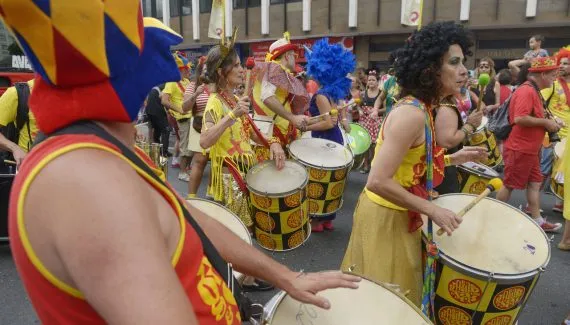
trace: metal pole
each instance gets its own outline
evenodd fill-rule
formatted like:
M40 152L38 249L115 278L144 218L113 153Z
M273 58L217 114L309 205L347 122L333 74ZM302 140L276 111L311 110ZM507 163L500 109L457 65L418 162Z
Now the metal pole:
M284 11L283 15L284 19L284 31L285 33L288 29L287 18L287 5L288 1L287 0L283 0L283 5Z
M377 3L377 26L381 25L380 24L381 18L381 6L382 0L378 0Z
M248 20L249 15L248 11L249 5L249 0L245 0L245 35L248 36L249 30L249 24Z

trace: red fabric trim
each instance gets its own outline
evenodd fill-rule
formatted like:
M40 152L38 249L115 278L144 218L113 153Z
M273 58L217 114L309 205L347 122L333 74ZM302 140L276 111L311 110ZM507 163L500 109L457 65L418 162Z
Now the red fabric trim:
M423 225L423 221L421 217L420 213L416 212L417 211L408 210L409 221L408 224L408 232L412 233L419 229ZM406 190L411 193L421 198L426 199L428 198L428 193L426 189L424 184L419 184L411 187Z
M249 191L243 178L242 178L240 173L238 169L232 161L227 158L224 159L224 164L228 169L230 173L236 182L237 182L238 186L243 193L247 195L248 193L249 195Z
M566 98L566 103L570 108L570 90L568 86L568 84L564 79L560 77L558 80L564 91Z
M293 51L297 49L298 48L296 45L292 44L286 44L276 49L271 53L272 55L271 59L274 60L276 59L283 54L289 51L293 50Z

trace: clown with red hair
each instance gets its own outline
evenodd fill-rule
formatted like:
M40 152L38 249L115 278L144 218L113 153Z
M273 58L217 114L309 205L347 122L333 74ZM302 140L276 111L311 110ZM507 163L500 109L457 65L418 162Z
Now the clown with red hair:
M274 123L272 133L266 136L276 136L284 147L300 136L299 130L305 131L307 124L307 118L303 113L307 110L310 97L302 82L296 76L296 52L297 46L290 42L289 33L286 32L282 38L272 43L266 56L265 62L257 63L252 73L252 78L253 84L252 91L250 95L254 110L256 119L266 120ZM257 149L258 160L265 160L269 158L269 151L262 148Z
M568 46L561 48L555 56L559 67L558 77L551 87L542 90L542 95L548 104L548 107L555 117L563 121L564 125L558 132L561 139L565 139L568 135L568 126L570 123L570 44ZM557 212L563 212L565 220L564 234L558 246L560 250L570 251L570 205L564 205L562 200L557 200L553 210ZM568 156L570 151L569 143L568 141L561 161L556 165L552 171L554 177L553 181L570 184L570 171L568 167L570 160ZM564 197L565 201L570 200L570 191L565 191Z

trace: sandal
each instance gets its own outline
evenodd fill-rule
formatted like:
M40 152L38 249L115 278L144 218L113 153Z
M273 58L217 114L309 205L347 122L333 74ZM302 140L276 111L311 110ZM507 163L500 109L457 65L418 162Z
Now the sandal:
M258 279L255 279L253 284L249 285L243 284L242 287L243 291L247 292L256 291L269 291L274 289L274 286L269 283L266 282Z

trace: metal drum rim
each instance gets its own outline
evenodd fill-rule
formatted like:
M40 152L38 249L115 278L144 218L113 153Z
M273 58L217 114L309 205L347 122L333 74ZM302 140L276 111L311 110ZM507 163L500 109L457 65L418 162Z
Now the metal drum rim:
M463 164L461 165L457 165L457 168L460 169L464 170L472 174L474 174L481 177L486 179L490 179L495 178L500 176L500 174L488 166L483 164L479 164L479 165L484 166L488 168L488 171L491 171L495 173L497 175L490 176L485 174L481 172L470 168L465 166Z
M304 165L296 160L291 159L287 159L286 162L288 161L297 164L301 166L305 172L305 179L300 187L290 191L278 193L269 193L260 191L252 187L247 181L247 174L246 177L246 186L250 192L252 192L255 194L272 198L282 198L299 192L303 190L307 185L309 181L309 176ZM260 165L261 164L257 164L251 168L250 167L250 171Z
M547 244L547 257L545 262L537 268L523 273L514 274L496 273L476 268L465 264L444 253L443 249L438 247L440 257L450 265L455 266L461 270L465 270L476 276L488 279L491 274L494 280L506 280L523 279L533 277L550 263L551 251L550 240L542 228L537 226L538 229L543 236ZM513 209L513 210L521 212L520 214L527 218L531 222L535 223L528 215L506 203L492 198L485 198L491 200ZM477 197L477 195L464 193L453 193L441 195L438 197L453 196L466 196ZM422 237L425 238L424 233L422 228Z
M291 151L291 143L292 145L295 141L299 141L303 139L297 139L290 143L287 147L290 154L294 159L303 165L307 167L310 167L318 169L330 171L334 171L350 167L353 163L354 159L354 155L352 151L348 149L344 146L342 146L341 147L349 153L352 158L351 159L347 164L339 166L333 167L328 167L311 164L312 163L307 162L296 155ZM340 146L340 144L337 143L333 141L319 138L304 138L307 139L315 139L324 140L335 144Z
M239 217L226 207L222 205L217 202L201 198L189 198L185 200L190 203L192 201L200 201L215 205L222 208L235 217L235 218L243 228L245 230L246 234L249 234L249 231L247 227ZM247 240L243 240L245 241L249 244L253 246L253 241L251 237L251 235L249 235ZM197 207L193 206L195 208L207 214L207 213L203 211ZM228 230L230 230L231 231L232 230L228 228Z
M396 296L410 307L428 324L433 324L425 314L407 298L403 294L392 289L388 288L386 284L373 280L365 276L360 275L355 273L346 271L341 271L346 274L357 276L361 278L379 286L387 290ZM288 293L282 290L271 298L268 302L264 307L263 311L262 322L263 325L270 325L273 320L273 318L278 307ZM270 303L274 303L270 306L269 306ZM270 309L265 308L270 307Z

